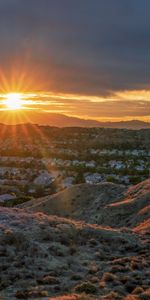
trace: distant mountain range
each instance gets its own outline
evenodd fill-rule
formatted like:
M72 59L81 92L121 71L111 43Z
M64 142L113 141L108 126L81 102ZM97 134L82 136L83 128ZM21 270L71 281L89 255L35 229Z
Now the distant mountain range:
M100 122L95 120L89 119L85 119L74 117L67 116L62 114L52 113L35 112L31 111L25 112L16 111L14 112L1 112L0 115L0 122L6 124L15 124L28 123L32 123L42 125L47 125L57 127L94 127L115 128L137 129L139 129L150 128L150 122L145 122L138 120L123 121L117 122Z
M47 125L53 126L64 127L95 127L114 128L120 128L135 129L150 128L150 124L149 122L145 122L138 120L125 121L115 122L100 122L95 120L89 119L88 120L75 117L70 117L65 115L57 114L50 114L49 118Z

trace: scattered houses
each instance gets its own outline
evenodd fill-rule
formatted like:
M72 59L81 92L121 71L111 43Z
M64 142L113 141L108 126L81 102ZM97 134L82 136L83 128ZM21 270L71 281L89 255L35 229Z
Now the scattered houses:
M135 133L131 131L122 130L94 129L83 129L79 128L67 129L63 129L60 135L61 129L46 128L47 139L41 139L39 135L35 137L35 131L32 138L28 140L21 135L17 139L14 144L11 137L0 140L0 194L11 193L15 187L18 193L26 195L31 194L37 196L39 190L43 195L67 188L76 183L86 182L91 184L95 184L104 181L112 181L122 183L127 185L141 181L149 177L150 163L149 137L147 131L140 131ZM138 142L142 139L142 143Z
M66 178L62 180L61 184L62 188L67 188L71 187L74 183L75 179L74 177L66 177Z
M54 182L56 178L46 171L45 171L41 173L38 177L34 179L33 184L36 186L41 186L46 187L53 183Z
M85 178L85 182L89 184L96 184L101 182L102 180L102 175L98 173L94 173L92 174L85 174L84 177Z

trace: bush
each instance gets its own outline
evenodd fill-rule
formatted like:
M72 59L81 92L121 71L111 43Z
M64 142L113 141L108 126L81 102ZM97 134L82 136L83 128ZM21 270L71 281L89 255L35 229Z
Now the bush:
M140 294L144 292L144 289L141 287L136 287L133 291L132 293L135 294Z
M79 293L81 293L85 292L87 294L95 294L97 292L97 288L96 285L93 284L89 282L84 282L80 284L75 287L75 291Z
M106 282L112 282L116 280L117 280L117 276L114 275L114 274L107 272L103 274L102 280Z
M117 294L119 293L113 292L111 292L105 296L105 299L108 300L121 300L121 297Z
M90 300L94 299L90 297L92 296L86 296L88 295L83 293L82 295L77 295L75 294L62 296L54 298L51 298L51 300Z
M40 279L41 278L37 279L37 282L40 284L46 284L50 285L59 284L60 282L58 279L52 276L48 276L50 275L46 276Z
M146 291L141 295L140 296L140 300L149 300L150 298L150 289L149 289Z
M42 297L46 297L48 296L48 292L46 291L35 291L37 290L33 291L35 290L31 291L27 291L28 290L24 291L17 291L15 295L16 298L19 299L24 299L35 298Z

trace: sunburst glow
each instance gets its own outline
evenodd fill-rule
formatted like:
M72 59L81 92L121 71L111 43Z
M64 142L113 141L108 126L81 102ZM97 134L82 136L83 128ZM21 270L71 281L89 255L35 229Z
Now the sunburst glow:
M6 105L8 109L13 110L21 109L23 103L22 99L21 94L17 93L10 93L6 95L6 99L4 100L4 104Z

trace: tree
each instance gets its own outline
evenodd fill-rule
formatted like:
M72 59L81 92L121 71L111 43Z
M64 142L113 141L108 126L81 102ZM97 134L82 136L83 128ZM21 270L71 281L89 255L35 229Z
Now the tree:
M75 179L75 184L84 183L85 183L85 180L83 172L80 170L77 174L76 178Z

